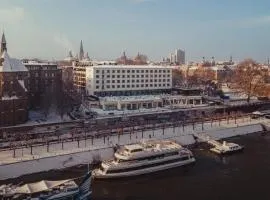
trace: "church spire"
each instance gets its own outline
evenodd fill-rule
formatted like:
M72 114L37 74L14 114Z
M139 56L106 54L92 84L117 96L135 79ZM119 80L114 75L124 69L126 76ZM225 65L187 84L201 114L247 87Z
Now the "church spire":
M84 57L83 43L81 39L80 47L79 58L81 61Z
M3 31L2 35L1 44L1 54L5 51L7 51L7 45L5 35Z

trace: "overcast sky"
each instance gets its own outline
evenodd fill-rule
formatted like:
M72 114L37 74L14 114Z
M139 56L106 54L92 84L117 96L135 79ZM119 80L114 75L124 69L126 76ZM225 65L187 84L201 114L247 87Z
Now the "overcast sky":
M139 52L146 54L153 60L161 60L176 48L185 49L188 60L200 60L204 56L208 58L214 56L219 60L229 59L230 54L238 61L249 56L259 61L266 61L270 53L270 0L264 0L137 0L0 0L0 29L5 31L9 54L13 57L36 57L48 59L60 59L65 57L69 51L78 52L80 40L83 40L84 48L92 59L113 59L119 56L125 50L128 56L133 56Z

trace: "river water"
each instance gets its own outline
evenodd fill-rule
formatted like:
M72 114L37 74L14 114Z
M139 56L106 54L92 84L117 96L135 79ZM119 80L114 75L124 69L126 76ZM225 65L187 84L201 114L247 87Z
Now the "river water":
M93 184L93 198L96 200L146 200L154 199L163 200L181 199L196 200L201 199L210 200L255 199L257 200L270 199L270 135L262 136L259 134L246 135L248 136L235 137L227 140L246 146L244 152L224 157L217 156L207 151L208 147L205 145L200 145L193 150L197 160L196 164L192 167L186 170L180 169L171 170L152 176L149 175L131 179L108 181L95 181Z
M93 195L93 200L175 200L183 199L194 200L248 200L270 200L270 134L267 135L253 134L226 139L226 141L234 142L245 146L244 152L224 157L220 157L208 151L209 147L205 144L201 144L192 150L196 158L196 164L186 169L180 168L159 173L121 180L98 181L94 180L92 185ZM81 176L86 172L86 168L82 167L53 172L42 173L24 176L7 182L18 183L23 181L24 183L36 181L43 179L52 180L56 180ZM0 184L4 184L3 180Z

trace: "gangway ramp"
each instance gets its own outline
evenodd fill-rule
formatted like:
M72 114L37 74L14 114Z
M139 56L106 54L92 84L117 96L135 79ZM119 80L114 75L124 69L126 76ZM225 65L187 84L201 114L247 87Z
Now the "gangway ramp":
M199 139L200 140L202 141L200 142L205 142L215 147L221 146L223 145L219 142L213 139L210 139L212 138L208 135L203 133L197 134L199 133L194 133L193 135L194 137Z

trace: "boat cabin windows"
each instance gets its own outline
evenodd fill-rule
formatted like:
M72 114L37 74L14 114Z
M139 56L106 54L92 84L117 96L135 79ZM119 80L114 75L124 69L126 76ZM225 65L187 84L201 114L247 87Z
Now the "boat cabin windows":
M159 162L157 163L153 163L140 166L126 168L120 169L109 169L108 168L107 173L119 173L132 171L136 170L140 170L148 168L160 166L173 163L183 161L190 159L189 156L184 156L184 157L173 159L168 160Z
M139 152L143 151L143 149L142 149L134 149L129 151L132 153Z

